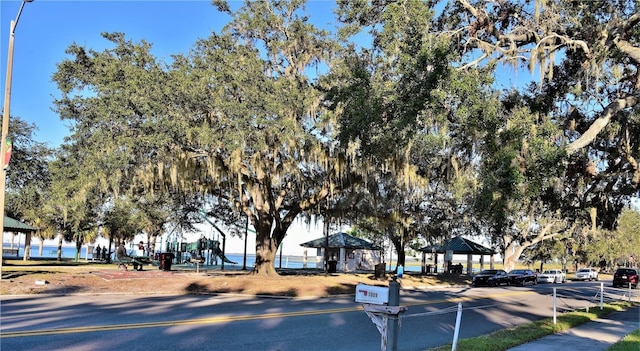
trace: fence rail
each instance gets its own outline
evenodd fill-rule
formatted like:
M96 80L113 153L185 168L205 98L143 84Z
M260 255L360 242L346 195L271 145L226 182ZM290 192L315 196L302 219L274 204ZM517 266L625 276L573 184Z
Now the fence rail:
M593 308L604 308L604 304L619 302L636 302L640 303L640 288L634 289L630 287L624 288L614 288L610 286L606 286L601 282L599 286L585 287L572 287L571 284L554 287L552 293L548 292L538 292L541 296L545 296L549 297L547 306L552 308L552 315L548 316L553 318L555 324L556 316L558 312L581 311L588 311ZM434 311L415 313L408 313L398 316L402 327L402 321L408 321L417 318L425 318L425 320L433 320L437 319L441 321L450 317L435 317L447 314L451 314L451 322L455 320L455 324L451 326L452 336L452 350L455 350L459 334L460 323L464 311L469 311L504 307L504 302L473 306L468 305L463 308L461 304L445 307Z

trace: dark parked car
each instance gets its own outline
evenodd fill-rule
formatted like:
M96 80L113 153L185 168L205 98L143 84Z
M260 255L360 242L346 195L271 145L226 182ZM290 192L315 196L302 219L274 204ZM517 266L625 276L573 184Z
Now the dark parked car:
M526 269L516 269L518 270L513 270L508 273L509 280L511 285L521 285L523 286L529 283L537 284L537 275L532 270Z
M498 286L504 284L509 285L509 278L507 272L503 270L493 269L489 269L487 270L483 270L478 274L473 277L472 282L473 286Z
M628 287L630 283L632 287L635 288L638 286L639 278L639 270L636 268L618 268L614 274L613 281L613 287Z

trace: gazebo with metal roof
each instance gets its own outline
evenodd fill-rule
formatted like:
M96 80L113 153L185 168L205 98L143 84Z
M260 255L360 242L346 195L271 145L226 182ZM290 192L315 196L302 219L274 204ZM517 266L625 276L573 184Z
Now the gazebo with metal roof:
M27 224L10 217L4 216L4 225L3 232L21 233L25 233L25 252L23 256L25 261L29 259L30 249L31 234L37 231L37 229ZM5 252L11 254L15 253L16 257L19 257L19 248L17 249L9 248L5 249L3 242L3 256Z
M300 244L303 247L317 249L316 262L316 268L323 268L324 264L324 250L327 249L329 260L338 263L337 269L344 272L348 271L365 270L374 270L375 264L380 263L382 248L363 239L355 237L346 233L340 232L331 235L313 240ZM305 252L305 263L306 261L306 250Z
M489 254L491 267L493 267L493 258L496 253L494 250L474 242L461 236L457 236L450 239L450 240L438 245L429 245L418 250L422 252L422 272L424 273L429 271L426 264L426 254L430 253L434 255L434 264L437 268L437 254L445 254L445 263L448 267L444 270L450 270L452 255L456 254L458 255L463 254L467 254L467 273L471 275L472 269L472 255L481 255L480 261L481 269L483 269L483 257Z
M19 221L10 217L4 216L4 232L8 232L31 233L36 231L37 229L25 223Z

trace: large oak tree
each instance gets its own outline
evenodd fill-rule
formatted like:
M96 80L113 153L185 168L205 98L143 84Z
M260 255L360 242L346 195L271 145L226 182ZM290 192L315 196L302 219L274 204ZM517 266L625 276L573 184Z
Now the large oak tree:
M331 115L323 113L322 93L313 83L308 70L327 66L337 46L327 32L318 29L309 22L301 1L279 2L246 2L234 13L223 1L215 3L219 9L230 14L231 19L222 32L198 41L188 55L176 55L165 68L150 53L150 45L144 42L132 44L120 33L104 34L116 46L101 52L73 45L67 50L73 57L61 63L54 77L64 95L57 102L58 110L64 117L74 120L74 133L69 141L88 154L86 170L93 172L102 190L116 198L139 186L149 192L163 192L185 196L185 205L195 206L194 199L245 214L256 230L256 274L275 274L274 260L277 249L295 218L304 211L317 208L327 196L338 193L357 181L358 159L335 144Z
M591 227L614 228L618 215L631 199L638 196L640 187L640 169L637 161L640 156L639 81L640 48L638 1L505 1L497 2L458 0L449 2L439 19L438 32L454 40L463 58L462 67L496 67L504 78L509 66L514 74L525 68L538 75L535 81L526 86L526 75L520 74L517 78L525 83L512 87L523 95L518 98L510 91L504 101L501 124L496 125L496 138L489 142L483 157L485 166L484 191L492 189L490 205L494 238L506 252L517 252L509 261L517 258L521 250L550 236L579 236ZM521 108L513 109L516 99ZM521 135L514 137L507 134L515 132ZM550 122L557 131L549 129Z
M332 101L340 109L340 140L358 141L362 152L376 157L383 166L378 169L377 186L369 187L369 215L386 224L392 223L398 228L389 235L398 252L400 263L404 260L405 244L419 233L426 240L434 242L458 234L477 234L471 225L474 221L471 213L476 182L479 151L482 138L488 131L486 126L495 124L497 100L490 88L491 81L485 72L454 66L459 59L454 43L435 32L435 11L432 3L420 1L395 2L391 1L366 2L362 1L339 1L338 13L343 24L342 35L370 38L371 44L354 45L343 61L332 73L333 80Z

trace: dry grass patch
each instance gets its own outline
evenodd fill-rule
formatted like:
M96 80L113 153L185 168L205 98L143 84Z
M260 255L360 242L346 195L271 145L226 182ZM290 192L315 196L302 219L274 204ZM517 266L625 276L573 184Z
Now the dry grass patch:
M279 276L269 277L257 276L246 271L209 269L203 268L197 273L193 270L181 270L177 268L169 272L159 271L157 267L145 267L144 271L130 271L124 272L117 270L115 264L55 265L24 265L20 262L3 266L2 279L0 290L1 295L43 294L71 294L75 293L90 294L121 293L144 294L236 294L299 297L322 297L349 294L353 294L358 283L382 286L388 286L390 275L377 279L371 274L361 274L347 273L327 274L314 270L281 270ZM445 285L468 284L469 280L464 276L460 277L451 275L425 276L414 274L406 274L399 281L404 288L418 288L436 285ZM45 285L35 284L45 281Z

